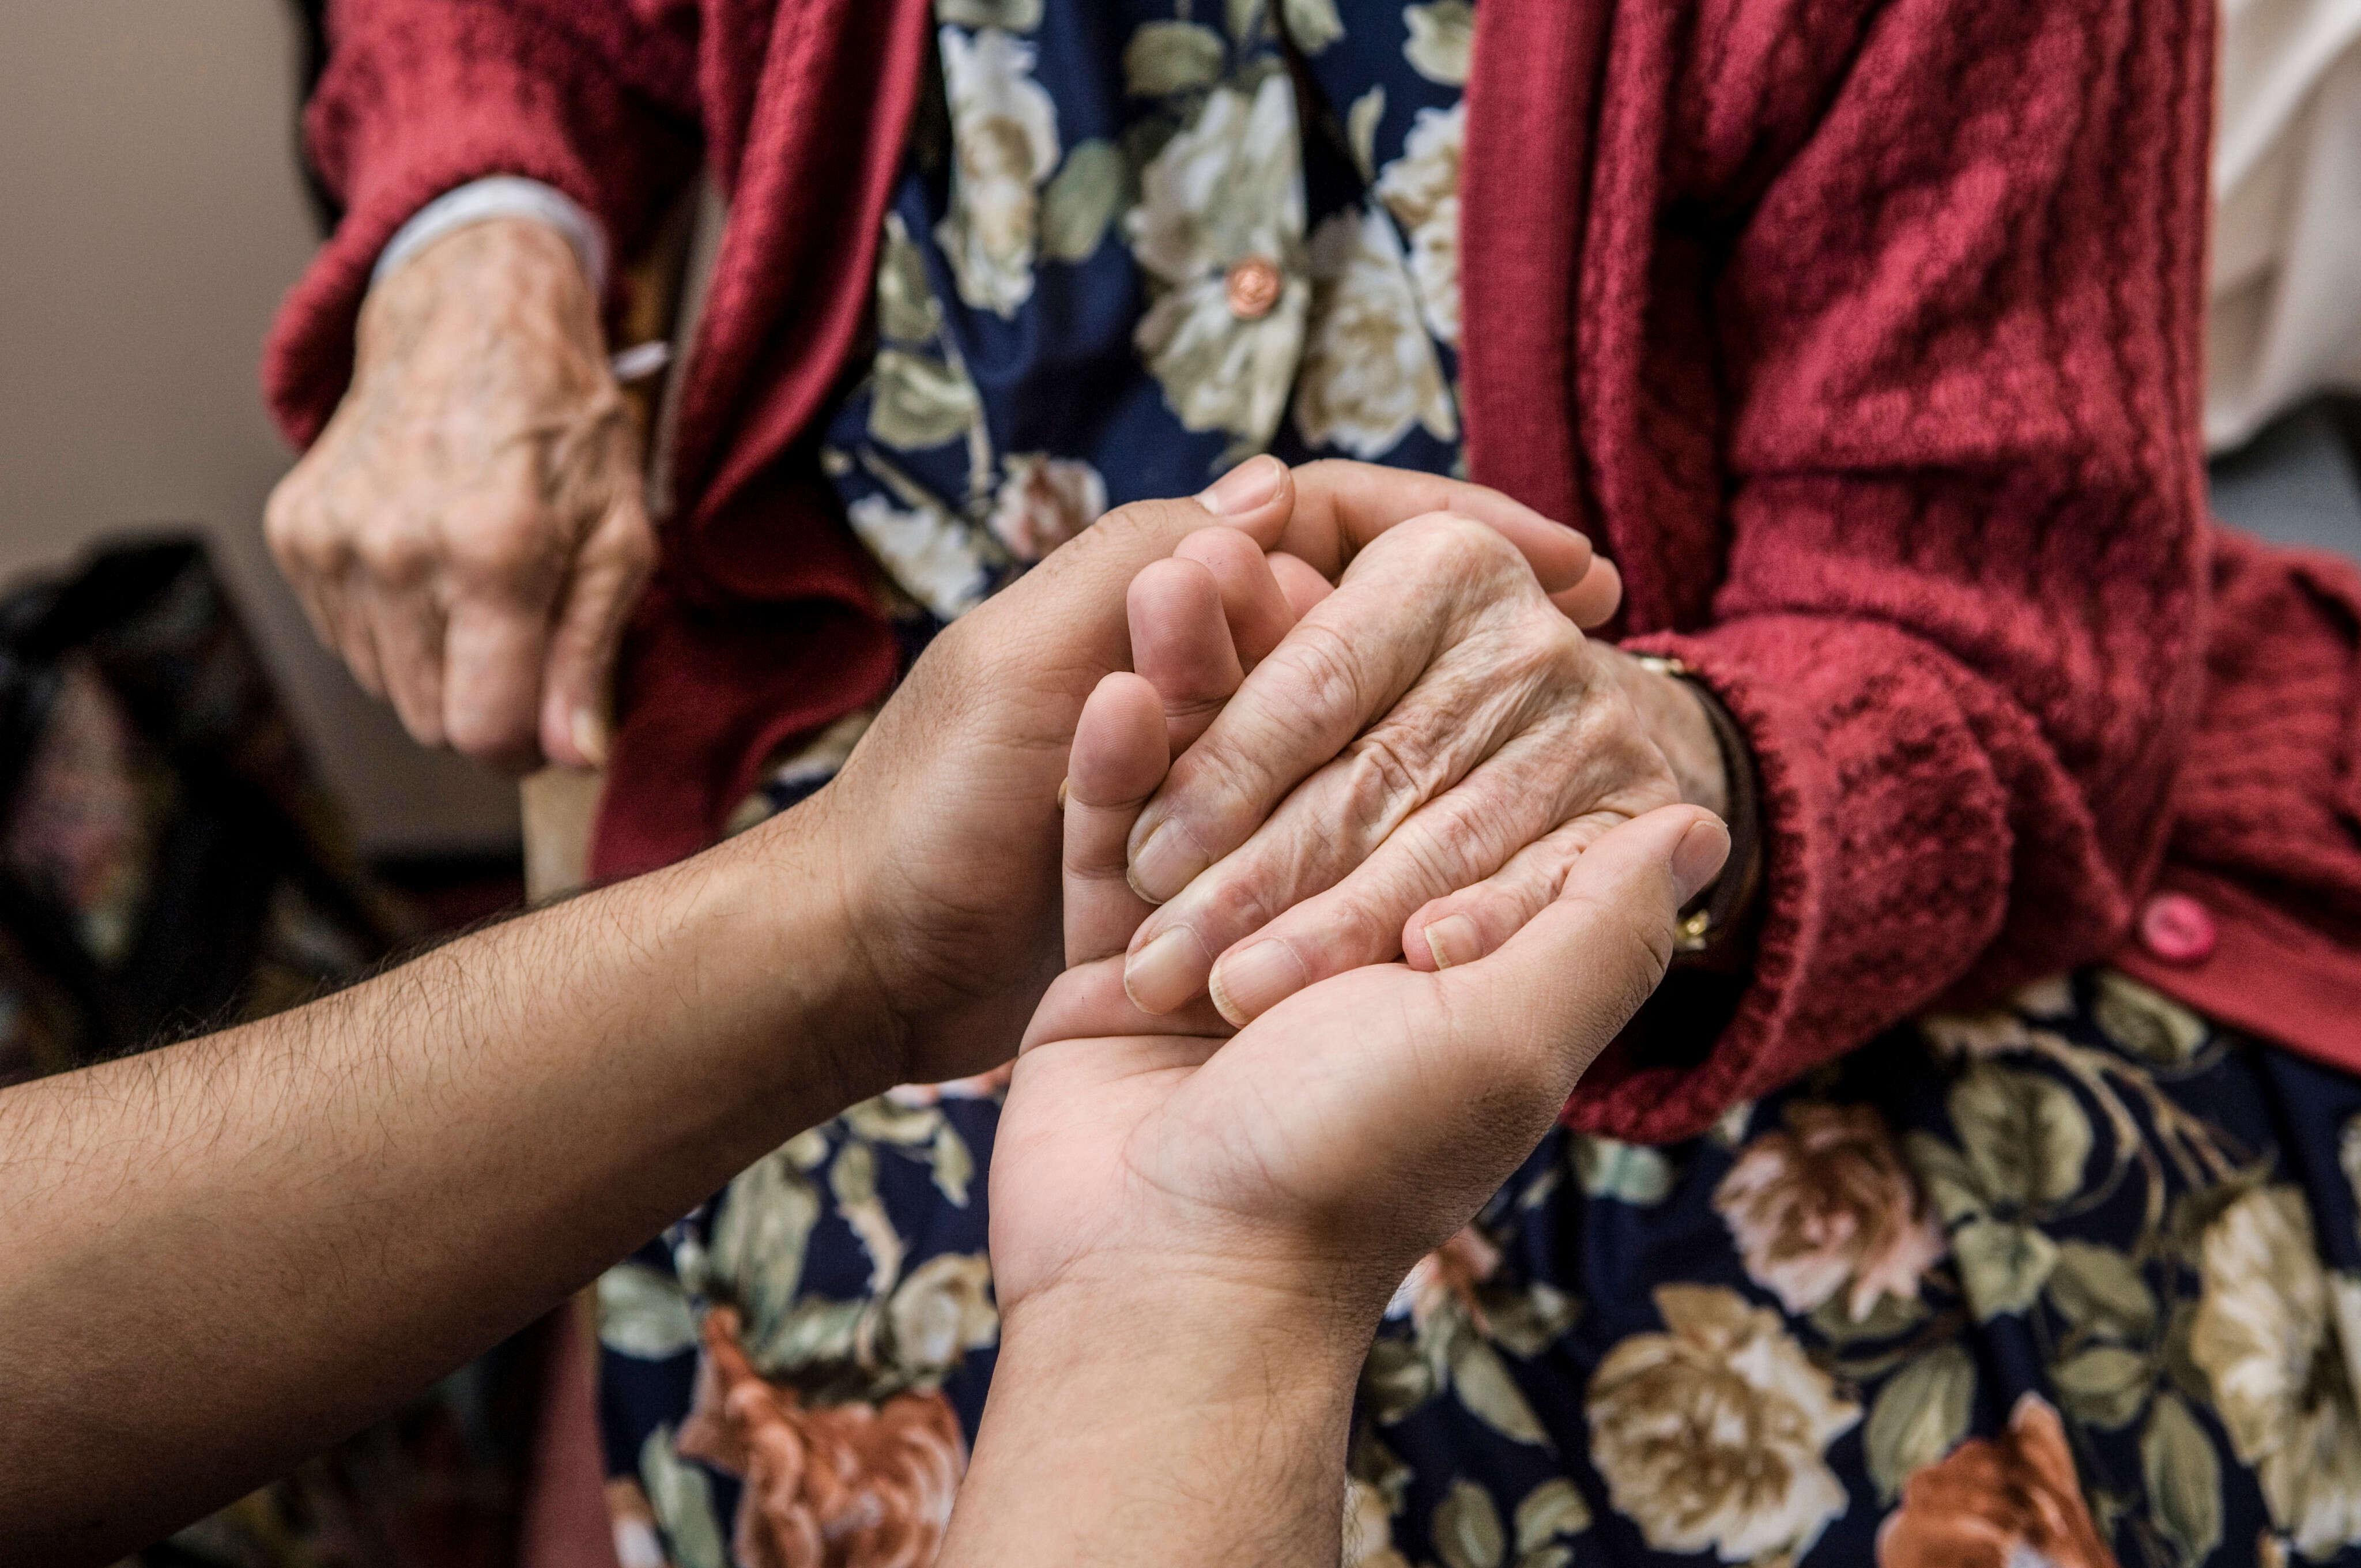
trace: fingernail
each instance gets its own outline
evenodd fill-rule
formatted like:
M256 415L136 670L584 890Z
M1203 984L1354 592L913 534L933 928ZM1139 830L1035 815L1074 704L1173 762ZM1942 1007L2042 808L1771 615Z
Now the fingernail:
M1457 964L1474 961L1480 954L1480 936L1472 919L1463 915L1452 915L1429 923L1424 928L1424 936L1436 969L1440 970Z
M1286 466L1274 457L1264 454L1237 466L1197 498L1200 504L1216 516L1235 516L1267 503L1277 492Z
M1127 878L1136 894L1150 903L1160 904L1176 895L1211 862L1199 850L1186 827L1170 818L1157 825L1130 858Z
M1224 1018L1239 1028L1306 984L1308 977L1301 962L1287 944L1271 938L1259 942L1219 962L1212 973L1209 987L1212 999Z
M1181 1005L1199 991L1208 964L1208 954L1191 928L1184 927L1163 932L1125 961L1124 986L1133 1003L1144 1012L1159 1015Z
M570 728L571 739L579 754L593 767L603 766L607 758L608 740L606 723L595 709L586 707L576 710Z
M1062 812L1066 807L1070 797L1071 782L1070 778L1061 779L1057 796L1058 808Z
M1730 840L1727 828L1719 819L1707 818L1692 825L1674 851L1671 865L1680 904L1685 905L1714 880L1721 869L1729 854Z

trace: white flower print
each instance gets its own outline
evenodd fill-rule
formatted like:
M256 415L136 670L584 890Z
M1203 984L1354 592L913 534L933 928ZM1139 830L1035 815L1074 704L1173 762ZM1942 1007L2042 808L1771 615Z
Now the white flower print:
M1037 48L994 27L972 34L947 26L939 33L955 151L948 214L936 228L936 238L950 265L961 297L968 305L1010 318L1031 295L1038 230L1039 187L1057 167L1061 153L1055 108L1049 95L1032 77Z
M993 584L990 566L977 547L979 536L941 505L928 499L906 510L883 494L872 494L856 499L848 509L848 518L856 534L904 589L938 617L949 621L982 601Z
M2190 1358L2208 1376L2220 1418L2239 1462L2252 1466L2273 1521L2305 1555L2318 1557L2361 1539L2361 1401L2356 1403L2354 1334L2361 1330L2361 1280L2323 1271L2309 1212L2301 1190L2268 1186L2240 1197L2209 1225L2199 1244L2202 1294L2190 1333Z
M1411 34L1404 47L1404 57L1420 74L1441 84L1463 86L1468 82L1474 34L1473 8L1467 0L1433 0L1430 3L1405 5L1402 16Z
M1456 348L1461 332L1459 267L1459 192L1466 117L1464 100L1447 111L1420 109L1406 137L1402 155L1387 163L1375 185L1375 192L1409 236L1411 274L1417 286L1427 326L1436 339Z
M1431 340L1423 325L1392 224L1382 212L1363 208L1342 211L1323 222L1309 246L1313 285L1312 317L1294 404L1294 421L1307 445L1336 447L1364 461L1385 456L1417 424L1440 440L1456 439L1456 416Z
M1267 444L1281 414L1301 351L1309 290L1302 277L1304 206L1292 86L1284 72L1272 72L1249 95L1226 84L1211 91L1193 122L1169 141L1141 173L1141 202L1126 216L1126 235L1159 295L1136 331L1135 343L1185 429L1230 432L1240 456ZM1231 309L1227 278L1234 264L1257 259L1278 269L1279 296L1266 313L1243 318Z
M1041 454L1013 454L1005 458L1005 476L987 522L994 534L1018 561L1038 561L1089 526L1107 509L1106 488L1099 471L1087 461L1056 458Z
M1659 1286L1653 1295L1667 1332L1633 1334L1620 1341L1599 1365L1587 1395L1592 1456L1616 1510L1638 1525L1651 1549L1685 1554L1711 1549L1724 1563L1799 1560L1848 1504L1847 1492L1825 1460L1828 1445L1860 1421L1861 1409L1810 1360L1773 1311L1752 1307L1735 1292L1720 1287L1683 1284Z

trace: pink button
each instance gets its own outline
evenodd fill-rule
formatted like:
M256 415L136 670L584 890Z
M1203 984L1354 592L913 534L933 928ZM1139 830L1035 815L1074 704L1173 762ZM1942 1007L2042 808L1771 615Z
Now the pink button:
M2138 925L2141 942L2158 958L2174 964L2196 964L2210 957L2216 945L2217 934L2213 920L2204 905L2186 894L2168 893L2152 897L2142 912Z

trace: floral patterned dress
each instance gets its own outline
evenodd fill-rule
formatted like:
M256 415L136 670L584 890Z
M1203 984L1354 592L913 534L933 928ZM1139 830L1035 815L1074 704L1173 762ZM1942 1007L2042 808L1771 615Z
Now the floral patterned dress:
M1668 1148L1554 1132L1469 1227L1411 1274L1388 1313L1362 1377L1346 1504L1346 1561L1374 1568L1691 1563L2169 1567L2361 1560L2361 1083L2238 1038L2114 972L2094 970L2033 988L1989 1015L1927 1018ZM1246 455L1344 455L1447 473L1459 466L1457 192L1473 7L1462 0L937 0L939 94L917 123L877 269L873 361L832 420L822 457L916 646L1115 503L1194 491ZM991 1080L897 1091L792 1140L600 1283L601 1409L623 1568L926 1564L939 1546L990 1378L996 1336L983 1201L1000 1087ZM785 808L830 778L866 721L855 717L783 764L741 822Z

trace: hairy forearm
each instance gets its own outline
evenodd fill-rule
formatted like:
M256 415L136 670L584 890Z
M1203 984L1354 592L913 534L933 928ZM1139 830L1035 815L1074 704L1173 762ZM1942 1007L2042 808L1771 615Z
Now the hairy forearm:
M1333 1565L1339 1558L1344 1467L1355 1382L1379 1307L1298 1289L1199 1280L1184 1270L1139 1269L1104 1280L1104 1288L1058 1288L1009 1311L973 1464L963 1485L942 1560L943 1568L984 1568L1003 1563L1110 1568L1201 1563Z
M0 1092L0 1319L13 1350L0 1368L0 1557L46 1562L104 1560L347 1431L534 1316L691 1206L766 1147L888 1081L891 1068L847 1065L864 1025L859 988L830 970L844 952L831 868L794 816L706 857L467 937L356 988L264 1023Z

